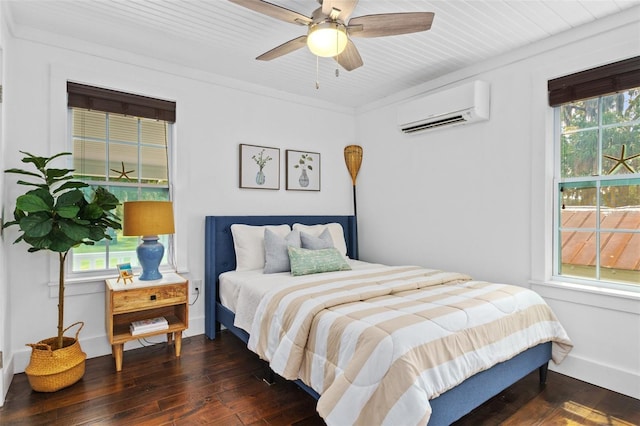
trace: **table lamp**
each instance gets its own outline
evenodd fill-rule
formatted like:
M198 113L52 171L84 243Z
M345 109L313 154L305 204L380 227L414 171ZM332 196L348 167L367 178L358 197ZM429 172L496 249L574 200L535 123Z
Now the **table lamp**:
M123 236L142 236L142 242L136 249L139 262L142 268L142 272L139 278L141 280L157 280L163 278L158 269L164 253L164 247L158 240L158 234L171 234L175 232L174 225L172 202L168 201L133 201L124 203Z

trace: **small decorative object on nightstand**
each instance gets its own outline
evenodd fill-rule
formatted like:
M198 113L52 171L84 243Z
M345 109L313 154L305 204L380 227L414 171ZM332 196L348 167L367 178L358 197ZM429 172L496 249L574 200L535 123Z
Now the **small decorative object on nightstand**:
M130 263L124 263L122 264L118 264L117 267L119 274L119 278L118 276L117 282L120 282L121 277L122 278L125 285L126 284L128 279L132 282L133 282L133 275L132 268Z
M176 273L165 273L161 279L152 281L141 281L135 276L130 284L124 283L115 278L106 280L106 290L105 294L106 308L106 329L116 366L116 371L121 371L122 367L124 343L149 336L167 334L167 344L174 344L176 357L180 357L182 338L182 331L188 328L188 281ZM133 322L157 319L161 317L165 318L168 323L168 327L159 329L155 328L148 332L143 332L132 335L131 326Z

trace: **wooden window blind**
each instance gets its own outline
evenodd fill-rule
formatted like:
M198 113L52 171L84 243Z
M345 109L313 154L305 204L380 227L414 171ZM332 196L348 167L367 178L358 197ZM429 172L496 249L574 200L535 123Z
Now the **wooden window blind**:
M165 121L173 123L176 118L176 102L164 100L107 89L71 82L67 82L68 104L69 107L74 107L146 118Z
M565 103L609 94L640 86L640 56L638 56L565 76L554 79L548 81L548 91L549 105L555 107Z

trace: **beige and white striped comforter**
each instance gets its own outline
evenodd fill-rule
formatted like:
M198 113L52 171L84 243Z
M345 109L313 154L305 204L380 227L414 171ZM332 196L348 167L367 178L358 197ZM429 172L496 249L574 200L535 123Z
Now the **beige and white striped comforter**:
M250 333L249 348L268 361L275 372L288 379L301 379L320 394L317 410L329 425L403 425L426 424L432 411L428 401L473 375L540 343L553 341L552 359L558 364L572 348L570 340L550 309L538 294L521 287L475 281L462 274L406 266L378 268L368 271L355 271L332 279L330 274L323 274L315 281L268 292L259 304Z

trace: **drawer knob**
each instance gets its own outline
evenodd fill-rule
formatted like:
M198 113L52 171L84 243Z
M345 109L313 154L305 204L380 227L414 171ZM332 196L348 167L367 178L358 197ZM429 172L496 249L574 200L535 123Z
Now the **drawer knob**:
M156 299L156 295L154 294L150 296L150 300L155 301Z

